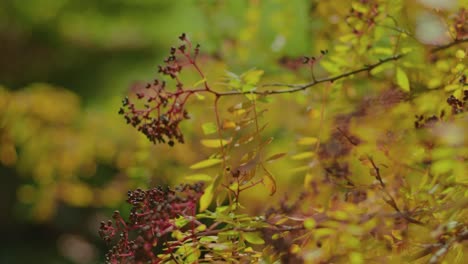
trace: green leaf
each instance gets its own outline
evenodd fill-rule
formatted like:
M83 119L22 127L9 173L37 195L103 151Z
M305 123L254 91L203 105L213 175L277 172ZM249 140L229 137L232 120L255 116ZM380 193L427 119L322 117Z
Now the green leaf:
M406 73L399 67L397 67L396 74L397 83L404 91L409 92L410 90L410 84Z
M303 223L304 227L308 230L310 230L316 227L316 223L315 219L311 218L307 218Z
M444 90L449 92L452 91L453 91L461 87L459 84L448 84L450 85L446 85L444 88Z
M191 247L191 252L190 250L186 257L184 261L186 263L197 263L201 255L201 253L200 249Z
M249 85L254 86L260 81L260 79L264 73L264 71L262 70L258 70L252 69L248 71L241 75L241 78L245 84Z
M248 242L252 244L260 245L265 243L265 242L262 237L261 238L260 232L243 232L242 235L244 239Z
M202 124L203 133L206 135L212 134L217 132L217 125L212 122L209 122Z
M187 176L184 178L189 181L211 181L212 179L212 177L206 174L195 174Z
M175 224L177 228L181 228L185 226L188 222L189 224L189 220L181 216L175 220Z
M460 49L456 51L456 58L458 58L460 60L464 59L466 55L466 53L461 49Z
M252 84L244 84L243 86L242 84L241 91L244 92L250 92L255 90L256 88L256 86ZM256 98L251 99L253 98L249 98L247 99L252 100Z
M190 166L190 169L200 169L209 167L213 166L222 162L222 159L212 158L214 159L209 159L201 161Z
M204 191L204 194L201 196L200 201L200 206L199 211L202 212L206 210L208 208L212 201L214 196L214 187L212 182Z
M232 72L226 71L226 76L228 80L228 85L235 90L237 90L241 88L241 78L239 76Z

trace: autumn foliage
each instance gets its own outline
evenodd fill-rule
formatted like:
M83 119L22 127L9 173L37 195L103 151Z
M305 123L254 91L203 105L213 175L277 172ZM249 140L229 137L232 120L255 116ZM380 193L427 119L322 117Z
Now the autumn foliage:
M173 136L182 143L182 132L176 125L190 114L184 106L195 93L212 95L216 122L201 124L206 134L215 136L202 140L204 146L218 149L209 158L192 165L191 169L201 170L218 165L213 178L205 174L196 174L188 178L207 181L202 196L190 196L189 214L174 202L172 191L160 201L134 207L152 223L134 225L135 211L131 213L128 223L116 212L115 225L103 223L101 229L107 241L119 234L117 245L109 253L109 263L216 263L221 262L310 263L398 263L417 261L432 263L461 263L466 259L467 221L467 126L468 94L466 78L466 11L462 8L447 21L453 38L438 46L417 42L409 30L401 28L392 8L379 1L355 1L343 20L347 25L335 25L343 33L316 56L305 55L303 59L281 58L280 63L297 72L301 66L309 71L311 80L305 84L265 83L261 81L264 71L254 69L239 75L229 72L226 77L227 90L214 88L196 60L200 51L198 44L195 49L185 34L181 35L182 45L171 49L170 55L159 71L176 81L172 87L158 79L146 86L151 92L136 93L136 100L147 102L142 110L136 109L135 104L124 99L125 118L153 141L165 142L164 134L173 145ZM272 174L267 164L292 153L266 154L275 141L264 131L266 119L261 118L266 108L275 106L264 102L275 95L308 91L315 86L316 90L304 95L311 100L321 95L319 126L296 140L305 149L292 155L290 159L303 162L303 166L294 169L305 174L303 188L276 195L278 179L285 176ZM288 196L258 215L251 215L249 208L254 201L240 199L246 190L266 187L272 195ZM201 80L192 86L184 84L178 73L186 67L192 67ZM236 97L239 102L225 109L219 102L224 97ZM183 187L179 195L185 196L186 188L200 190L200 184ZM142 200L153 199L150 190L142 193ZM136 229L136 235L130 239L128 232ZM169 111L162 114L160 108L170 106ZM158 220L160 215L167 215L162 224ZM366 92L359 91L359 85L366 87ZM285 108L284 118L291 114Z
M317 1L308 12L313 16L325 19L310 32L315 42L308 54L280 53L282 36L275 38L269 51L252 44L259 31L256 26L262 1L252 1L247 27L238 39L227 39L219 52L204 51L203 43L197 44L197 37L184 33L169 51L152 81L134 84L116 111L138 134L130 135L136 139L142 134L148 140L138 146L156 145L157 151L145 153L129 162L125 151L121 156L123 165L143 159L142 169L169 179L160 186L154 183L127 192L128 213L115 211L111 220L100 223L99 234L109 248L106 258L107 263L445 263L466 263L468 259L468 136L468 100L467 75L468 11L463 8L430 8L425 0L414 4L409 1L358 0L354 1ZM226 69L230 62L239 66L255 55L263 59L271 57L267 64L240 71ZM97 190L103 205L111 197L124 196L123 185L115 189ZM179 168L159 172L158 168L172 154ZM414 9L423 12L421 22L410 15ZM85 158L74 170L86 167ZM120 145L133 145L130 139Z

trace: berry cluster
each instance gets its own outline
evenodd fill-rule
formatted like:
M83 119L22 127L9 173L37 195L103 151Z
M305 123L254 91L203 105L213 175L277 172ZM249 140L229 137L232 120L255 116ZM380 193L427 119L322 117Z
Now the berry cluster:
M448 97L446 101L448 105L452 108L452 114L454 115L462 113L468 110L468 90L464 90L463 97L461 100L457 99L456 97L452 95ZM415 127L418 128L430 127L433 124L439 121L445 116L445 112L443 110L439 116L439 117L433 115L429 117L425 118L424 115L416 115Z
M149 140L154 143L166 143L173 147L175 142L184 143L184 138L178 124L185 119L190 118L185 106L187 99L197 90L184 89L184 85L179 78L181 72L186 66L191 66L199 71L195 61L199 52L199 45L193 46L184 33L178 38L184 43L178 47L171 47L170 54L164 61L164 65L158 67L158 73L162 75L167 81L163 79L155 79L152 83L148 83L145 88L136 93L136 99L143 103L143 109L137 109L137 107L127 96L122 102L122 106L119 111L119 114L123 115L128 123L135 127L141 132L146 135ZM175 81L175 89L169 89L168 81Z
M468 101L468 90L465 90L464 93L462 100L457 99L457 98L452 95L447 99L447 103L451 106L453 115L454 114L458 114L461 113L465 111L468 105L467 103Z
M174 245L168 243L170 239L169 235L175 231L183 229L183 225L177 224L176 219L184 218L188 223L194 220L197 203L203 193L203 183L198 183L191 185L180 185L173 190L169 188L164 189L160 187L144 191L140 189L128 192L128 197L127 201L132 207L128 222L124 220L118 211L115 211L113 215L113 221L101 222L99 233L102 239L110 243L118 236L118 241L106 255L106 259L107 263L159 263L161 260L159 254L167 254L174 251Z

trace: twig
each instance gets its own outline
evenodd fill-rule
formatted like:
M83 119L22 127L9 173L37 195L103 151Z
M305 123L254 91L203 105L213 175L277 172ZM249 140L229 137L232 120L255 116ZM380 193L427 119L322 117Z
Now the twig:
M386 186L382 179L379 168L375 163L372 158L372 157L368 156L368 160L369 160L374 170L376 175L375 176L376 178L379 182L382 188L382 191L386 194L388 198L384 198L384 201L388 204L393 208L394 208L397 213L406 220L410 223L416 224L419 225L424 225L422 222L413 218L407 213L401 211L398 206L395 199L392 196L385 188Z
M463 38L459 39L458 39L454 41L444 45L436 47L431 50L432 53L436 53L436 52L444 50L456 45L463 43L468 42L468 37Z
M228 96L246 94L251 94L264 95L277 94L292 93L307 89L318 84L328 82L333 82L346 77L363 72L367 72L383 64L391 61L395 61L403 57L403 54L399 54L383 59L379 59L379 61L373 64L366 65L362 68L354 70L338 75L321 79L314 80L311 82L304 84L285 84L279 83L265 84L261 87L270 87L279 86L293 88L291 89L276 90L256 91L240 91L218 92L215 93L219 96Z

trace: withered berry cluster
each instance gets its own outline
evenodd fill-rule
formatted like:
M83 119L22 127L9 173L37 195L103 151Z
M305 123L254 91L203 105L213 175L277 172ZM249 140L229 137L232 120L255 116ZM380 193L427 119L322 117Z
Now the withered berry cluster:
M463 112L466 110L468 110L467 108L468 106L467 101L468 103L468 90L465 90L464 93L462 100L457 99L457 98L452 95L447 99L447 103L451 106L453 115L454 114L458 114Z
M179 78L181 71L188 66L193 66L198 70L195 60L199 52L199 45L193 48L192 44L184 33L179 38L183 43L178 47L171 47L170 54L164 61L164 65L158 67L158 73L162 75L163 79L155 79L152 83L148 83L144 89L136 93L136 99L141 101L144 108L140 109L127 97L122 101L122 106L119 111L119 114L123 115L127 122L146 135L149 140L154 143L166 143L173 147L175 142L184 143L184 138L178 124L185 119L190 118L185 106L186 100L196 91L188 89L184 89L184 85ZM175 88L171 89L168 84L169 81L175 81Z
M203 193L203 183L197 183L192 185L181 185L173 189L160 187L144 191L140 189L128 192L128 197L127 201L132 207L128 221L124 220L119 212L115 211L113 215L113 221L101 222L99 233L102 239L110 244L115 238L119 239L116 243L109 251L106 255L106 263L158 263L162 260L157 256L160 254L166 254L175 250L166 242L170 241L169 235L176 230L181 230L182 226L176 224L176 219L181 217L185 218L189 222L193 220L195 216L197 203Z
M468 111L468 90L464 90L463 97L461 100L457 99L455 96L451 95L446 100L447 104L451 107L452 113L454 115L462 113L466 111ZM439 116L439 117L433 115L429 117L425 118L424 115L416 115L415 127L418 128L422 128L430 126L435 123L439 121L445 116L445 112L443 110Z

